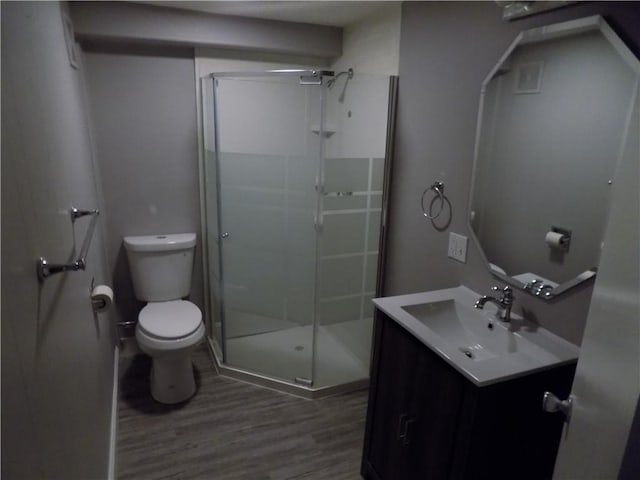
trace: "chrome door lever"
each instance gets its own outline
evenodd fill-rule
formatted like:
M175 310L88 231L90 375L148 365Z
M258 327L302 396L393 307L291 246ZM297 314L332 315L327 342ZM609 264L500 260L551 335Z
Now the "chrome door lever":
M75 222L75 220L81 217L89 215L98 215L99 213L100 212L96 209L90 210L80 210L74 207L73 206L70 210L70 214L72 222Z
M572 413L573 399L571 395L566 400L560 400L557 396L552 393L547 391L543 394L542 407L543 411L551 413L561 411L565 416L565 422L568 424Z

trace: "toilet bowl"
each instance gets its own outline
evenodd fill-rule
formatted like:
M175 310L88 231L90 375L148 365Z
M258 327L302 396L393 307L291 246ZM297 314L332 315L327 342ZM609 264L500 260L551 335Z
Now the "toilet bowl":
M123 237L130 268L136 299L149 303L139 312L136 330L136 339L141 350L152 358L150 384L152 397L159 402L169 404L184 402L195 394L196 387L191 360L191 351L204 337L205 330L200 309L191 302L183 300L190 292L196 237L194 233Z
M141 350L152 358L152 367L150 379L151 396L160 403L171 404L179 403L192 397L196 391L196 386L192 368L191 352L204 338L205 328L201 319L202 315L198 307L188 301L179 300L163 302L153 302L146 305L139 314L136 330L136 339Z

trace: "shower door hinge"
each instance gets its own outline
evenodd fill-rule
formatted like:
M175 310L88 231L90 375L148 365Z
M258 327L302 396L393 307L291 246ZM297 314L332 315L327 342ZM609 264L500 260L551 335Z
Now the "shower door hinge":
M300 80L299 84L302 85L321 85L322 83L322 76L317 73L314 75L304 75L300 76Z
M321 213L320 216L315 216L314 219L314 229L317 231L321 230L323 227L323 217Z
M296 383L310 387L313 386L313 381L307 378L303 377L295 377L294 380Z

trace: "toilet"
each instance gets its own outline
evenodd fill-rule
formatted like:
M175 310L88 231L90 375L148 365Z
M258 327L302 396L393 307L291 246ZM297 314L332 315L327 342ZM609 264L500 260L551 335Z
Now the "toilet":
M139 314L136 329L136 339L141 350L152 358L152 366L150 382L152 398L161 403L172 404L183 402L195 394L196 388L190 353L204 337L205 330L200 309L191 302L183 300L190 292L196 240L195 233L137 236L128 236L123 239L128 259L136 298L147 303Z

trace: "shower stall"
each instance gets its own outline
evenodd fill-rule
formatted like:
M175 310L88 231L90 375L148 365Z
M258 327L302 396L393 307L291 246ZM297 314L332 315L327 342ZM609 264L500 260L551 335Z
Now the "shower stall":
M373 313L371 300L379 289L379 266L382 255L383 224L391 149L397 77L355 73L350 69L347 73L312 70L275 70L259 72L217 73L201 78L203 245L207 299L207 335L217 366L226 375L309 397L360 387L368 382Z

